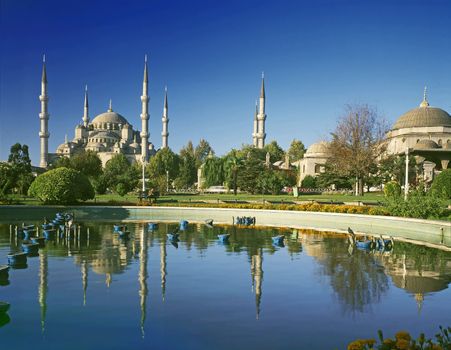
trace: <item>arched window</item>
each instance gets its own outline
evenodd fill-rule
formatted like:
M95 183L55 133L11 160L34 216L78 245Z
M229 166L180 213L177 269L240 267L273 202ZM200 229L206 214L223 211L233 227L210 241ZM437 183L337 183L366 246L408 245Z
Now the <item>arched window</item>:
M321 166L320 164L316 164L315 167L315 174L319 174L321 171Z
M442 146L442 141L440 138L437 143L438 143L439 146Z

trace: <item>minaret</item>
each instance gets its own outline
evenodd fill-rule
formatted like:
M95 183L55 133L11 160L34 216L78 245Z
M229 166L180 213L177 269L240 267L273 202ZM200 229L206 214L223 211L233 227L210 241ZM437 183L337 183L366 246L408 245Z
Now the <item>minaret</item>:
M142 161L145 162L148 160L148 135L149 137L148 128L148 119L149 121L148 106L149 99L148 94L148 78L147 59L147 55L145 55L144 71L143 86L143 90L141 98L142 104L142 109L141 118L142 122L141 139L141 147Z
M168 124L169 120L168 115L168 108L167 91L167 87L165 87L165 93L164 106L162 120L162 134L161 132L162 138L162 147L160 148L167 148L168 146L168 138L169 134L168 129Z
M259 101L259 112L257 116L257 148L261 148L260 149L264 148L265 144L266 133L265 132L265 122L266 118L265 109L265 96L264 77L264 73L262 73L262 79L260 96Z
M258 112L258 103L256 99L255 104L255 109L253 125L253 131L252 135L253 141L253 146L256 147L257 147L257 143L258 125L258 118L257 120Z
M85 88L84 107L84 111L83 116L82 118L84 127L87 128L89 123L89 113L88 108L89 110L88 99L88 89L86 84Z
M43 57L43 64L41 84L41 94L39 97L41 104L41 112L39 113L40 123L40 130L39 134L40 140L40 168L47 168L48 164L48 140L50 135L48 131L48 122L49 118L48 107L47 82L46 68L45 59L45 54Z

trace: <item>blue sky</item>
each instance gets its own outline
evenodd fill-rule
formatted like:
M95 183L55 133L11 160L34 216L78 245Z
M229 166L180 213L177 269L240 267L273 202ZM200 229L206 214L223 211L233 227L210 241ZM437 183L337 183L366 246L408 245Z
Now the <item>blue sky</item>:
M451 2L446 0L380 0L354 1L350 0L272 1L241 0L215 1L102 1L0 0L0 159L7 158L11 144L18 142L29 144L34 165L39 161L39 100L42 53L46 53L49 88L50 136L49 151L54 152L66 134L72 139L75 125L82 121L84 84L89 86L91 118L107 109L108 101L112 97L114 110L123 115L136 127L140 128L140 101L144 53L149 55L150 83L150 139L158 149L161 144L161 119L163 104L164 86L169 85L169 145L176 152L191 139L196 144L200 138L206 138L219 155L251 141L254 104L259 92L261 71L265 71L267 104L267 142L276 139L285 149L294 137L308 145L328 136L347 103L370 103L390 122L421 102L424 84L428 86L430 104L451 111Z

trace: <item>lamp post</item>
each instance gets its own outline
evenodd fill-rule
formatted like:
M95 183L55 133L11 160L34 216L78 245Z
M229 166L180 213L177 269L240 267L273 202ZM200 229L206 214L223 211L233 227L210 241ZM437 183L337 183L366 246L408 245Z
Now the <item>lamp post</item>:
M146 190L145 177L145 170L146 164L145 157L142 157L142 187L143 197L144 195Z
M167 184L166 189L166 193L170 192L169 191L169 172L170 171L166 170L166 186Z
M409 189L409 149L407 146L405 153L406 158L405 161L405 178L404 195L404 199L407 200L408 193Z

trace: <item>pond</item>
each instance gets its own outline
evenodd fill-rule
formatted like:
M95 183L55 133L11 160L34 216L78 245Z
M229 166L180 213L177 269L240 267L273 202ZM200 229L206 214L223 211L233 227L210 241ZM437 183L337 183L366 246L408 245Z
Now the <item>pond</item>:
M156 232L148 231L144 223L129 223L130 238L122 241L114 231L111 223L85 223L81 224L80 234L48 241L37 257L29 257L25 268L10 270L9 279L0 281L0 301L8 301L12 305L7 315L0 316L0 339L2 349L166 349L343 349L355 338L376 337L378 329L383 329L386 336L392 336L397 330L406 329L416 336L422 331L432 336L440 325L450 325L451 295L448 286L451 280L451 253L396 241L392 252L378 253L349 249L346 236L333 233L311 231L264 228L245 228L189 224L187 230L180 233L179 242L171 242L167 236L179 223L160 223ZM0 228L0 264L6 264L9 251L20 251L21 240L11 233L9 225L3 224ZM281 233L286 237L284 246L273 245L271 237ZM231 234L228 244L219 242L217 235L226 232Z

